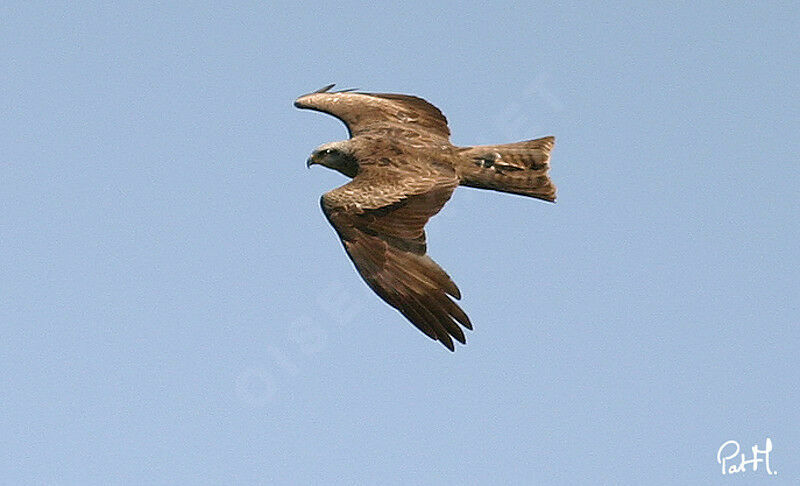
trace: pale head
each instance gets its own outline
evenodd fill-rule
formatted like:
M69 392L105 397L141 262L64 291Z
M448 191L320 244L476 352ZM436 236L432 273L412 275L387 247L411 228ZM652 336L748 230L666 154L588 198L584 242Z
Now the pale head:
M355 177L358 171L358 164L350 149L348 141L338 141L324 144L313 151L307 162L307 166L316 165L321 165L340 172L349 177Z

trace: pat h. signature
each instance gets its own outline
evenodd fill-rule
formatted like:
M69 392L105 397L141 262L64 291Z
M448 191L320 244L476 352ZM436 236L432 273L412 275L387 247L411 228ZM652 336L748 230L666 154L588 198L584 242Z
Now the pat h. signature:
M769 475L774 475L778 472L770 468L770 454L773 449L772 440L767 436L764 449L759 449L758 444L751 446L752 458L748 460L745 453L739 454L741 449L739 443L734 440L729 440L723 443L718 450L717 455L717 461L721 466L722 475L730 475L743 472L748 470L747 466L752 465L751 471L757 472L759 463L763 463L765 471ZM739 455L738 464L736 460Z

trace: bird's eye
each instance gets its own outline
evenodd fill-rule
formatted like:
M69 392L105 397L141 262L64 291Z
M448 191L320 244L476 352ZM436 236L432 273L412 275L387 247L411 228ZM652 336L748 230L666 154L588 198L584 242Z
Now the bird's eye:
M323 152L327 155L331 154L333 152L332 149L327 149Z

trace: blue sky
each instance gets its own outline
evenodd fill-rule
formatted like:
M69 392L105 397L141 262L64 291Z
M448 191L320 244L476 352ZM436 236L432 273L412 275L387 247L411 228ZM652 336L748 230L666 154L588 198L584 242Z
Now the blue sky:
M8 484L746 484L797 484L800 474L799 323L800 134L799 9L792 3L711 3L665 7L646 4L473 4L457 9L424 2L392 6L255 2L230 6L191 3L118 5L8 2L0 7L2 76L0 132L0 477ZM340 174L303 165L314 146L347 137L343 124L331 117L292 108L295 96L333 82L370 91L414 93L432 101L448 116L456 145L499 143L556 135L552 175L560 190L556 204L462 187L428 227L429 252L457 281L475 329L454 355L421 334L365 287L317 205L320 194L346 182ZM723 477L715 455L726 440L762 447L772 439L771 477L762 469Z

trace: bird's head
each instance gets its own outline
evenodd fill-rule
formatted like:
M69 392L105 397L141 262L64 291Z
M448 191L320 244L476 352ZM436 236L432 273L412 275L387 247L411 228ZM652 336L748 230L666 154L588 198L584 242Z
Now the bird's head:
M314 150L307 161L307 167L314 165L321 165L338 171L349 177L355 177L358 171L358 164L348 144L348 141L340 141L325 144Z

